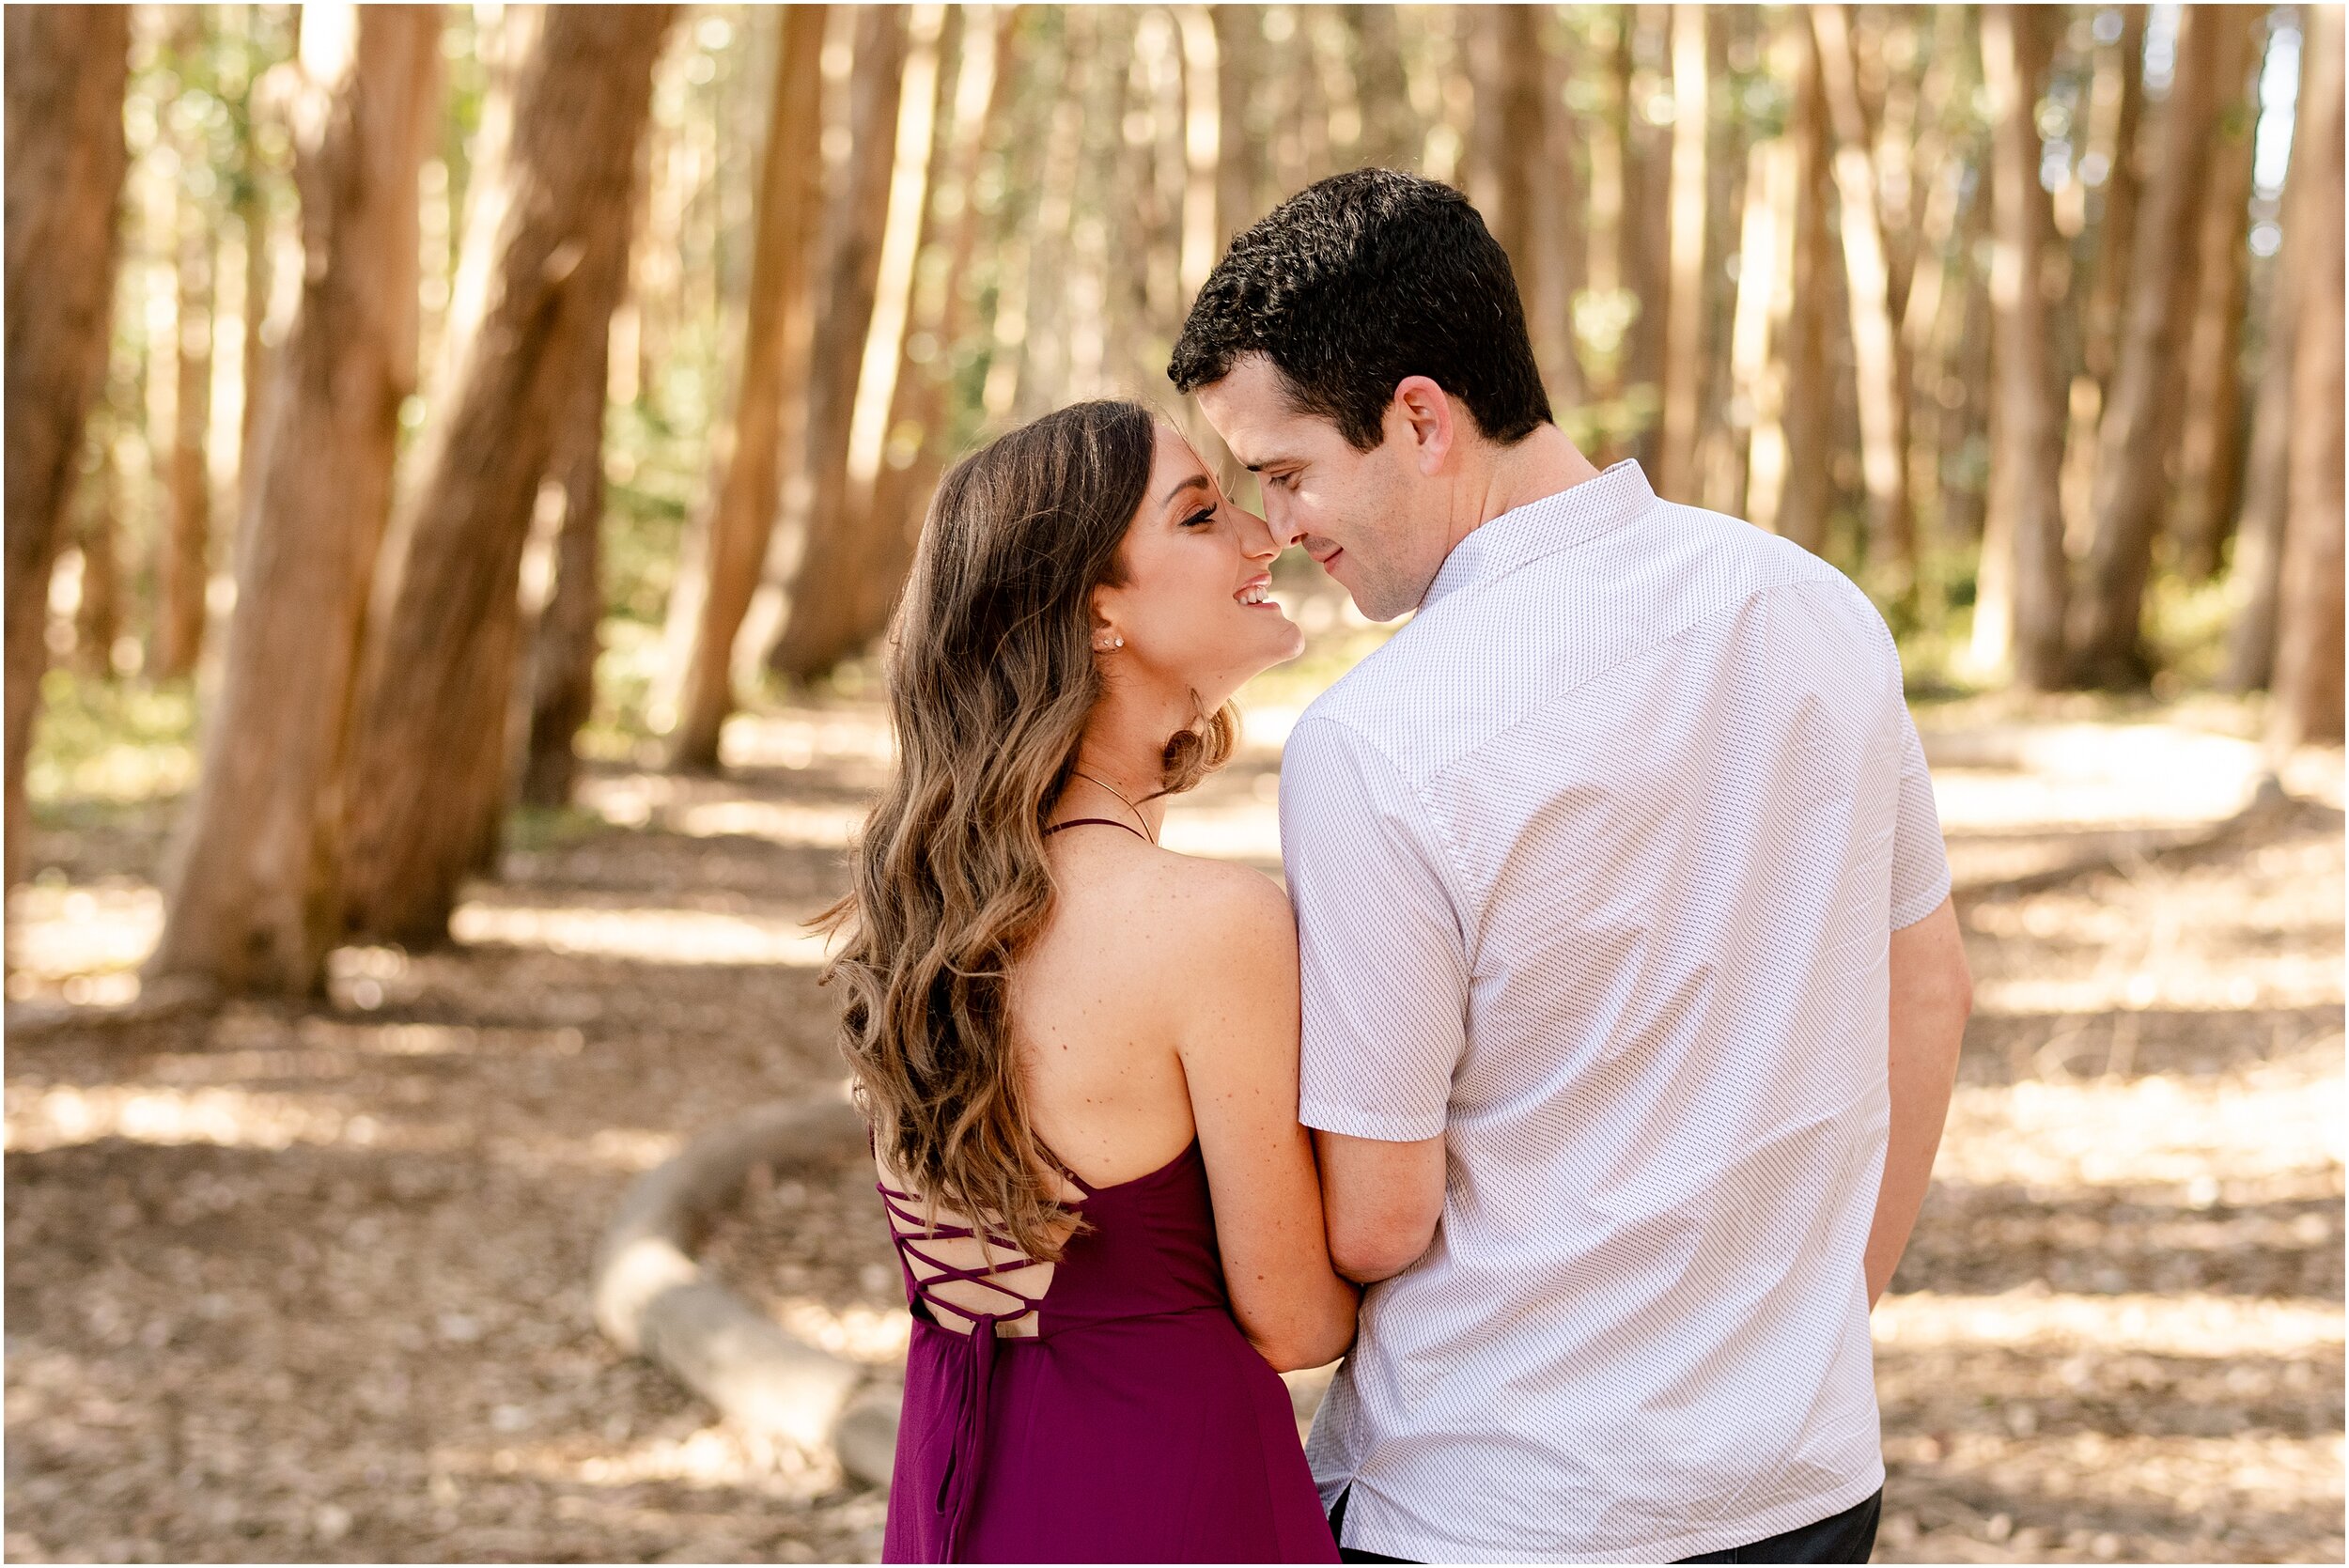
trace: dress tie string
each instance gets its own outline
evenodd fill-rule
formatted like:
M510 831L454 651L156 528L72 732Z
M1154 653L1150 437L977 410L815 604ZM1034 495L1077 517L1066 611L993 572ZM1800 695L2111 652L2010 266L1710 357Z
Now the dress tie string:
M944 1516L943 1558L949 1561L959 1560L960 1543L984 1463L991 1378L998 1352L997 1314L981 1314L972 1318L964 1352L959 1358L961 1371L957 1413L951 1452L935 1506Z

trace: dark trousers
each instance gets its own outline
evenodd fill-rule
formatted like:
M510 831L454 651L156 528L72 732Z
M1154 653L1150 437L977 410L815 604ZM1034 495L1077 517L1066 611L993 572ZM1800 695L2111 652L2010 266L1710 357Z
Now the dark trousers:
M1702 1563L1866 1563L1872 1552L1879 1520L1882 1497L1881 1488L1860 1503L1820 1521L1750 1544L1680 1560ZM1410 1560L1340 1545L1341 1561L1377 1563L1407 1562ZM1340 1534L1351 1488L1341 1494L1330 1515L1333 1536Z

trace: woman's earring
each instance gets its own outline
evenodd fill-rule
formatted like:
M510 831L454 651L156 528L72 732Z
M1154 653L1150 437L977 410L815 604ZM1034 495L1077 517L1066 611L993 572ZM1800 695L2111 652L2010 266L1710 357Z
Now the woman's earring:
M1122 636L1112 633L1111 637L1103 643L1097 644L1097 651L1109 651L1121 648L1126 644Z

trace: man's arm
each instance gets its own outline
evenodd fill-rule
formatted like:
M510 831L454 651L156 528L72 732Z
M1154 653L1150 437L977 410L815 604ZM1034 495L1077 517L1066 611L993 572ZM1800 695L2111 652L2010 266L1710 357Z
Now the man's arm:
M1314 1135L1322 1186L1330 1257L1338 1273L1359 1284L1369 1284L1402 1272L1427 1250L1443 1208L1446 1171L1444 1136L1410 1141L1387 1141L1316 1130Z
M1924 1197L1947 1116L1964 1029L1971 1008L1971 983L1952 903L1946 897L1928 916L1891 933L1890 952L1890 1132L1881 1186L1865 1255L1865 1277L1872 1306L1888 1285L1906 1245ZM1335 1256L1335 1217L1331 1212L1332 1252Z
M1344 1278L1364 1284L1398 1274L1426 1250L1442 1210L1446 1172L1444 1133L1455 1072L1465 1049L1470 982L1461 903L1447 874L1444 846L1421 800L1384 753L1349 727L1308 715L1292 732L1284 751L1280 806L1286 873L1299 927L1302 1018L1299 1121L1314 1129L1331 1264Z

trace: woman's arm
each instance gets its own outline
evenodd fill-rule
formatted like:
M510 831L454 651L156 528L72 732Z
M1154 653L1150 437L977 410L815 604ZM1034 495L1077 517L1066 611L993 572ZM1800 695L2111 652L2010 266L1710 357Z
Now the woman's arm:
M1201 896L1183 900L1188 971L1196 978L1178 1047L1213 1199L1218 1237L1235 1315L1247 1337L1279 1372L1321 1365L1342 1356L1353 1339L1359 1294L1333 1270L1328 1250L1321 1193L1310 1136L1299 1121L1299 980L1296 935L1288 902L1271 882L1251 870L1203 864Z

